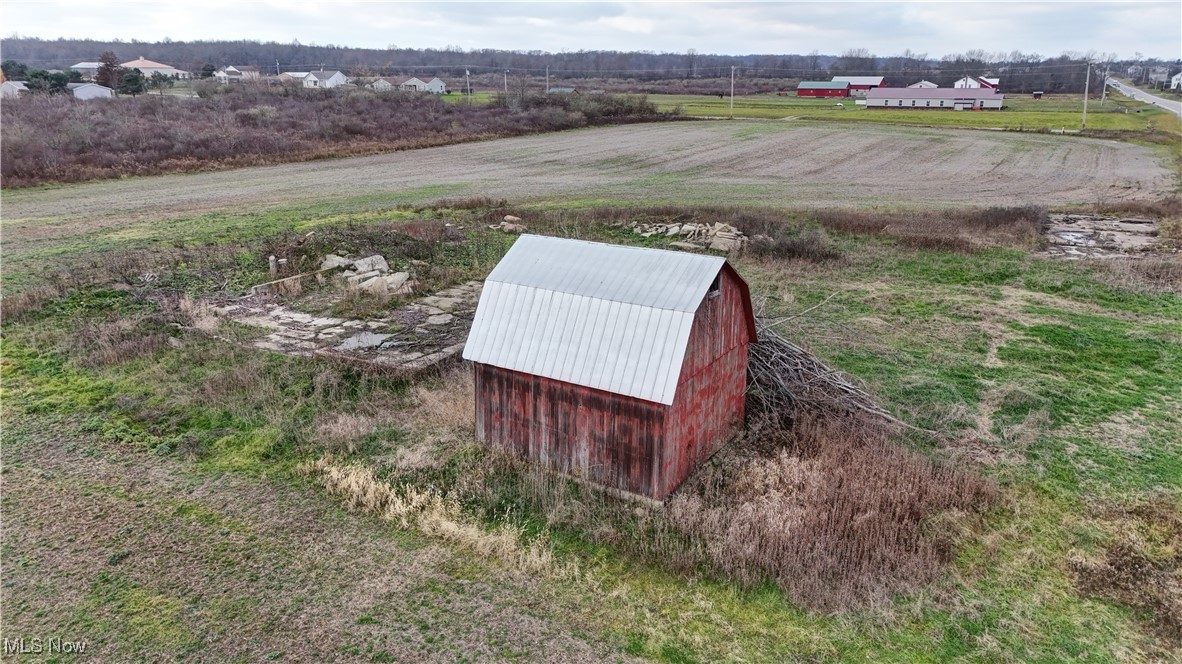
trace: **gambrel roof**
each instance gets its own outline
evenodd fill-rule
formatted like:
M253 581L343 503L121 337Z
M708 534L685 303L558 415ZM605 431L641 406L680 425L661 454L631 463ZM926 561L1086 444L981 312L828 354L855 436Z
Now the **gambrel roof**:
M579 240L522 235L487 278L463 354L467 360L668 405L672 404L696 311L726 263L723 257L597 243Z

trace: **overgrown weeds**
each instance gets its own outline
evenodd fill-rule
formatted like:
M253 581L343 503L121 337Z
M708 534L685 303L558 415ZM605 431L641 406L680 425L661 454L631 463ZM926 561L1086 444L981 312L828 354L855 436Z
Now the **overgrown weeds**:
M258 165L402 150L603 124L629 123L670 119L672 114L658 112L652 104L626 96L596 95L596 99L574 101L543 97L525 106L447 104L433 95L396 93L376 94L362 90L286 90L279 92L239 89L202 99L149 96L108 100L84 105L66 95L33 95L6 103L0 148L0 172L6 187Z

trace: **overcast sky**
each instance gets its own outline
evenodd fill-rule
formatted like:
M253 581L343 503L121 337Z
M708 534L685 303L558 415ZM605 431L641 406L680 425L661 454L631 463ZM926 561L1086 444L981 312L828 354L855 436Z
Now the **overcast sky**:
M934 57L973 49L1033 52L1052 57L1066 51L1112 53L1130 59L1137 52L1165 59L1182 58L1182 2L837 2L815 3L775 2L519 2L515 3L354 1L320 2L229 0L132 2L106 1L5 0L0 6L0 22L6 35L156 41L160 40L243 39L384 48L388 46L562 51L593 50L636 50L730 54L839 52L863 47L878 55L896 55L907 49Z

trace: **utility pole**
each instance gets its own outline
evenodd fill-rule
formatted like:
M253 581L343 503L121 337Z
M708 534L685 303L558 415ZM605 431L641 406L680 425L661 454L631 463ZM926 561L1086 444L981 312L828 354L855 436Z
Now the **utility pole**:
M504 93L506 96L506 100L508 97L508 91L507 80L508 70L507 68L504 72Z
M730 94L730 119L733 119L734 93L734 82L735 66L731 66Z
M1090 77L1091 64L1088 60L1085 81L1085 89L1081 129L1086 129L1086 122L1088 98L1089 93Z
M546 71L546 85L545 89L547 95L550 91L550 89L549 67L547 64Z
M276 60L276 76L280 76L280 65L278 60Z
M1106 68L1103 82L1102 91L1102 95L1100 104L1102 108L1103 107L1107 94L1109 73L1110 71L1110 66L1106 64Z
M471 100L471 91L470 80L469 75L470 77L470 71L466 67L465 72L465 78L467 94L470 102Z

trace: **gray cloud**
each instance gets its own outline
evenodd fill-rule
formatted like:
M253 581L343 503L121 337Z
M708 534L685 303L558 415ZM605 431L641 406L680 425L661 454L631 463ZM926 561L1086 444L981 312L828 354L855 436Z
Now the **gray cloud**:
M81 2L8 0L3 7L3 23L11 33L47 38L72 37L133 40L253 39L384 48L388 46L486 48L522 50L636 50L738 54L819 52L833 54L852 48L865 48L879 55L894 55L907 49L935 56L978 48L991 52L1019 50L1053 56L1065 51L1116 53L1127 58L1135 52L1170 59L1182 57L1182 2L852 2L802 3L776 2L695 3L635 2L387 2L361 1L289 3L276 0L93 4Z

